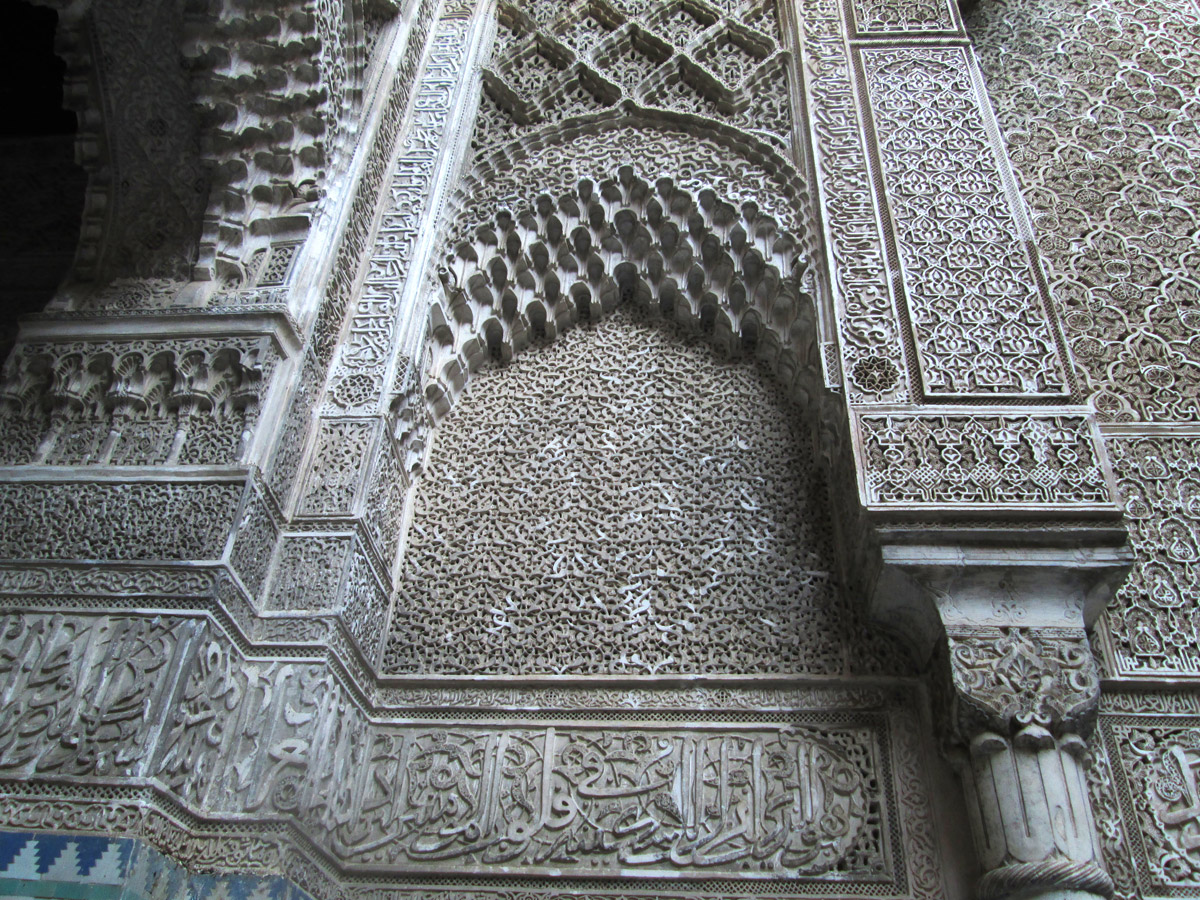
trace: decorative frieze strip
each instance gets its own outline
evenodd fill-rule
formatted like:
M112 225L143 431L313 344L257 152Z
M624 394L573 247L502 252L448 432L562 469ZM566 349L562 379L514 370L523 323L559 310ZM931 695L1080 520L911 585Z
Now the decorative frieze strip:
M986 414L974 411L955 414L916 413L866 414L855 416L856 437L864 463L861 476L867 508L889 509L943 507L951 511L983 507L1096 509L1114 514L1117 506L1091 420L1084 415L1024 413L1008 415Z
M961 32L961 23L953 4L943 0L853 0L853 12L856 35L873 35L922 32Z
M212 597L215 586L215 578L212 569L170 568L154 566L104 566L84 563L52 565L0 565L0 593L27 596L70 595L140 597L149 596Z
M817 160L818 194L828 223L837 222L836 228L826 226L826 241L830 255L843 371L849 403L904 402L918 390L909 385L907 347L910 338L895 306L878 223L878 216L863 141L862 122L855 94L842 19L841 4L835 0L815 0L803 7L801 19L802 41L813 152Z
M1149 690L1123 690L1123 684L1109 681L1105 683L1100 699L1100 715L1187 715L1200 717L1200 694L1190 690L1167 689Z
M242 461L257 421L262 399L279 356L270 337L242 337L163 340L85 340L22 343L7 360L0 383L0 415L7 437L0 449L0 463L66 465L236 465Z
M343 227L333 266L314 325L311 347L322 367L328 365L338 344L347 308L357 287L362 263L369 248L386 181L389 175L402 125L405 121L412 90L437 6L436 0L419 0L419 5L413 13L402 57L387 92L387 100L382 112Z
M871 115L922 372L924 393L932 398L1066 396L1070 390L1039 258L1007 162L988 129L989 113L976 91L971 52L963 47L925 47L916 49L862 49L860 53L871 104Z
M914 868L938 866L928 833L914 862L894 842L898 805L908 808L927 789L917 765L918 719L902 691L778 688L763 695L803 703L731 718L719 706L646 716L638 712L553 719L499 726L370 719L334 669L316 660L246 658L196 617L10 613L0 632L0 822L27 827L106 832L124 818L121 796L144 785L161 785L191 813L143 798L122 829L124 835L171 836L184 863L258 871L237 849L225 860L212 852L226 839L231 847L287 845L334 860L342 878L383 873L400 887L404 873L462 878L503 865L506 876L620 876L631 887L659 876L705 875L719 893L746 878L789 879L780 896L805 896L831 872L850 896L902 889ZM87 800L89 785L112 774L133 779L97 800ZM190 816L238 818L215 831ZM53 787L35 782L46 775L69 776ZM907 829L927 829L928 817L907 821ZM892 782L897 766L905 767L903 789Z
M375 247L346 336L342 340L325 400L325 411L343 414L370 414L379 412L384 399L385 374L394 356L402 295L415 289L408 281L421 282L425 259L416 257L420 226L427 215L436 169L451 170L451 160L445 158L446 131L454 101L460 90L460 76L469 48L473 21L463 18L443 18L435 29L427 58L413 98L408 132L392 173L390 202L386 205L375 240Z
M890 703L903 704L902 696L880 687L828 687L698 685L680 688L638 685L600 687L556 678L554 684L534 684L510 687L490 687L464 683L432 686L426 684L396 685L394 679L383 679L376 693L377 714L382 716L389 707L401 714L415 709L501 711L508 713L576 710L633 716L641 714L684 713L694 717L702 711L727 712L777 712L801 709L882 709Z
M136 481L27 481L0 483L0 558L38 560L213 560L221 557L227 540L236 523L245 487L244 480Z
M220 813L292 817L347 869L384 865L393 871L453 873L488 864L503 864L507 874L654 875L693 872L721 875L812 877L835 868L848 881L874 881L890 875L883 838L892 809L883 795L885 778L878 767L881 722L760 726L684 727L547 724L536 727L400 726L372 728L351 710L336 682L319 667L284 663L228 665L210 643L184 689L184 713L166 735L156 772L184 803ZM227 718L220 732L190 723ZM219 761L244 758L246 764L235 769Z

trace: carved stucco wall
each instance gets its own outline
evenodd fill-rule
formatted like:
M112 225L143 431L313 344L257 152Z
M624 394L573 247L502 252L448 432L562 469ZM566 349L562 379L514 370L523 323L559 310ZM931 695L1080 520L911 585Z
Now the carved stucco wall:
M1097 411L1125 507L1137 560L1131 576L1095 630L1102 666L1112 688L1102 702L1094 765L1089 776L1107 864L1121 897L1194 895L1200 883L1200 797L1196 748L1200 725L1192 680L1200 673L1200 607L1197 603L1200 553L1200 405L1200 44L1200 7L1190 0L1144 3L1133 0L1051 3L1032 0L975 3L966 18L1035 228L1073 357L1080 390ZM1138 684L1162 693L1121 693Z
M417 492L383 668L390 674L651 674L778 673L835 675L906 668L884 641L870 639L841 588L828 500L812 450L811 425L763 367L747 359L724 359L699 335L635 312L631 306L596 324L578 326L547 347L535 346L507 366L482 370L436 432L432 453Z
M846 527L860 501L906 521L911 539L952 532L1015 541L1011 522L1066 514L1114 528L1106 457L1075 384L1112 386L1095 394L1142 558L1136 578L1099 636L1107 686L1089 776L1105 862L1123 896L1189 895L1196 883L1196 704L1183 691L1133 694L1114 677L1194 675L1195 488L1189 377L1194 99L1184 100L1195 8L1093 4L1075 14L998 0L974 18L972 30L1042 244L1033 247L955 9L948 4L647 0L499 3L495 53L484 59L491 20L467 2L406 4L394 29L385 4L366 4L369 28L331 3L296 3L286 24L267 14L232 46L267 61L299 57L335 89L370 47L385 57L380 90L357 121L358 76L339 99L286 84L222 81L227 3L190 3L192 88L209 114L283 95L327 120L320 148L271 116L208 129L236 190L207 211L231 230L201 235L200 262L223 259L226 294L138 277L86 303L112 319L62 316L36 324L5 370L6 476L0 588L13 611L0 634L0 809L12 828L122 831L203 870L281 873L318 897L556 896L567 872L575 893L651 897L685 882L694 894L961 896L969 852L953 845L920 680L892 645L869 632L854 576L834 552L831 509ZM1101 687L1082 629L1029 625L1020 592L1037 580L1000 589L986 610L962 608L948 647L957 736L987 750L989 771L1029 763L1036 746L1077 814L1081 748ZM1061 877L1104 893L1084 810L1072 831L986 847L995 879ZM1101 317L1132 304L1148 324L1101 367L1078 311ZM1099 145L1131 186L1098 226L1099 163L1056 169L1058 153L1096 162ZM862 481L830 503L823 473L861 449ZM314 240L267 241L278 216L317 209ZM1127 117L1098 139L1063 107L1100 108ZM1167 369L1132 360L1173 315ZM1146 264L1115 247L1133 246L1163 269L1153 302L1137 286ZM1145 141L1131 157L1108 151L1118 130ZM1001 799L992 812L1037 817L1032 802ZM398 556L409 497L416 496L403 559ZM346 182L326 166L344 148ZM202 299L184 318L160 308ZM1032 114L1043 137L1021 144Z
M1200 382L1200 214L1200 50L1200 9L1185 0L1150 5L1123 0L1061 6L1021 0L980 6L969 23L1038 234L1083 391L1101 416L1130 523L1139 563L1106 621L1108 665L1114 675L1198 675L1196 564L1200 557L1200 486L1196 469Z

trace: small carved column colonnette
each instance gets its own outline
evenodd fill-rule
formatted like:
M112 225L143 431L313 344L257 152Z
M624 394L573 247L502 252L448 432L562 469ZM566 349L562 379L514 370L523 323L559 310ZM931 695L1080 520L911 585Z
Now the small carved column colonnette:
M945 728L958 752L951 755L958 761L981 864L985 870L978 889L980 899L1082 892L1111 898L1114 885L1102 865L1085 780L1086 736L1093 726L1099 698L1099 676L1084 632L1074 629L995 628L948 631L946 660L949 665Z
M960 772L983 875L978 886L979 899L1112 896L1113 884L1102 865L1085 779L1086 739L1094 726L1100 692L1099 675L1086 632L1125 575L1130 557L1123 546L1062 547L904 546L894 544L883 548L883 568L873 600L875 617L904 621L911 645L936 659L935 705L944 748Z

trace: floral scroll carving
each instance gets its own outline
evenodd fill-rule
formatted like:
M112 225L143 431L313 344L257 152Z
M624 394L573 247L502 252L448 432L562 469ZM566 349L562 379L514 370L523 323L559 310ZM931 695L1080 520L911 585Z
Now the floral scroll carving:
M0 483L0 556L13 559L54 560L211 560L219 557L234 525L243 488L239 482L171 482L105 481L82 485L66 482Z
M871 50L862 53L887 193L895 210L896 235L926 394L942 397L958 395L1065 395L1069 390L1036 261L1017 221L973 86L967 57L961 49Z
M1135 568L1106 615L1106 628L1112 674L1135 676L1151 674L1200 675L1200 654L1197 650L1196 631L1200 616L1191 600L1200 572L1200 468L1197 439L1184 437L1129 437L1111 437L1108 442L1136 557Z
M826 515L805 428L787 400L747 364L717 361L698 339L633 324L620 312L598 324L574 330L501 368L484 370L441 426L425 476L419 484L383 670L393 674L500 673L834 672L897 657L864 633L838 595Z
M1087 733L1097 710L1100 693L1100 676L1085 633L1045 631L1019 627L970 630L952 630L948 635L949 663L954 693L956 728L969 735L983 728L1003 733L1033 725L1043 728Z
M974 6L967 23L1028 204L1082 387L1103 419L1119 422L1195 422L1200 419L1200 318L1193 301L1200 288L1200 255L1196 250L1200 188L1200 153L1195 140L1200 98L1200 12L1187 0L1044 3L1039 0L1006 0Z

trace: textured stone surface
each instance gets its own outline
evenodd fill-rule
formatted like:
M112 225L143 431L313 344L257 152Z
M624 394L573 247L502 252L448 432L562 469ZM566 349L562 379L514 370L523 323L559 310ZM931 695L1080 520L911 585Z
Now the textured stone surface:
M472 1L190 0L143 9L136 0L45 0L57 10L88 188L74 283L25 327L0 381L0 825L71 836L0 841L0 870L28 895L102 887L131 896L386 898L698 897L1013 898L1036 892L1183 898L1197 891L1197 706L1178 681L1196 676L1197 482L1190 346L1194 315L1195 8L1120 0L1050 9L1042 0L999 0L965 12L939 0L780 3L761 0L499 0L493 23ZM1115 607L1087 634L1128 567L1117 504L1124 502L1137 564Z
M626 311L598 325L573 329L549 347L537 347L510 365L483 373L439 430L426 475L418 490L384 668L391 673L559 674L761 672L840 673L852 667L855 614L840 597L826 497L800 414L752 363L723 360L700 341L654 321L639 323Z

